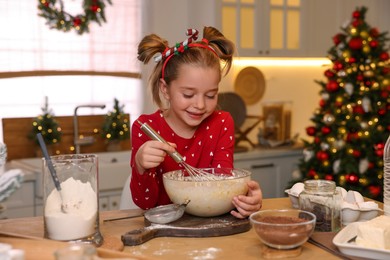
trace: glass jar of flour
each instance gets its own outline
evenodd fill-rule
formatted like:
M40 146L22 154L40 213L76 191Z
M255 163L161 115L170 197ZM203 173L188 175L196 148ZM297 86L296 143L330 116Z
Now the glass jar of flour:
M69 154L67 155L51 156L51 162L56 173L60 184L60 189L58 190L55 185L49 169L49 162L43 157L43 168L44 224L44 237L50 239L64 241L73 241L90 243L99 246L104 242L99 229L99 204L98 175L98 159L97 155L89 154Z
M340 192L336 188L335 182L326 180L308 180L304 182L304 190L300 194L299 199L299 203L300 209L305 210L311 212L316 215L316 226L315 230L325 232L334 232L338 231L341 227L340 211L341 211L342 198Z

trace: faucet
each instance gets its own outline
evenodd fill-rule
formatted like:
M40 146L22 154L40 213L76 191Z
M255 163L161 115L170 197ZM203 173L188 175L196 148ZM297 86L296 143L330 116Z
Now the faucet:
M87 107L92 108L97 108L104 109L106 105L102 104L88 104L86 105L81 105L77 106L74 110L74 115L73 119L74 123L74 142L75 150L76 154L80 153L80 146L83 145L91 144L94 142L94 138L92 136L88 137L85 137L80 139L79 136L78 121L77 112L79 108Z

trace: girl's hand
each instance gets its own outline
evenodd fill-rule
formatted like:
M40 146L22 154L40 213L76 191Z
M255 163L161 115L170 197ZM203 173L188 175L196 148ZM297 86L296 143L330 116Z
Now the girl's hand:
M231 214L237 218L238 218L242 219L247 217L251 214L260 210L262 206L262 192L259 185L256 181L252 180L247 183L249 189L247 195L241 195L234 197L232 202L236 208L236 211L234 210L231 211Z
M135 157L135 162L137 167L138 173L143 174L144 171L151 168L157 167L160 163L164 161L166 156L170 153L174 152L177 145L172 143L166 144L159 141L151 140L146 142L140 146Z

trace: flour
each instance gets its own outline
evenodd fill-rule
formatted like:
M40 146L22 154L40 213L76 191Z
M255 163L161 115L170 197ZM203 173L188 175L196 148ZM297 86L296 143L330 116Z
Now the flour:
M54 188L47 198L44 211L45 223L45 232L48 238L56 240L62 240L64 241L84 238L94 233L95 231L98 211L97 196L90 183L84 183L71 177L61 183L61 193L63 198L62 202L59 192ZM62 203L65 207L66 213L62 212L61 207Z

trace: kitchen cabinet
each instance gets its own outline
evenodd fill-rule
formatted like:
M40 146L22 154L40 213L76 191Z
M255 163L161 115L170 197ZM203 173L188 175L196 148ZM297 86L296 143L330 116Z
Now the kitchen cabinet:
M305 38L307 49L307 56L327 57L327 52L333 45L332 37L338 33L342 32L341 28L349 21L351 21L353 11L358 7L364 6L368 8L366 15L366 21L370 26L378 28L381 32L390 30L390 18L386 13L390 8L390 1L386 0L345 0L341 1L337 0L329 0L325 1L321 0L304 1L304 9L306 20L311 22L304 24Z
M366 15L366 22L384 32L390 30L390 18L386 13L390 6L390 0L329 0L325 1L321 0L219 0L219 13L220 27L224 34L235 42L239 57L327 57L327 52L333 45L332 37L341 31L341 27L352 19L352 12L358 7L364 6L368 8Z
M99 209L100 211L113 210L119 210L120 203L121 199L121 195L122 189L118 190L101 192L99 192Z
M220 11L221 29L225 36L235 42L239 57L270 57L293 56L302 56L306 54L304 36L305 31L302 30L305 21L303 0L220 0Z
M263 193L263 198L273 198L286 196L284 190L288 187L289 183L292 179L292 172L297 169L300 158L303 156L302 149L298 147L293 147L289 148L276 148L268 149L264 148L255 149L251 151L243 153L235 153L234 167L251 171L251 178L259 183Z

